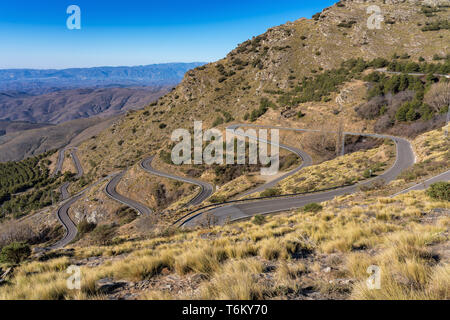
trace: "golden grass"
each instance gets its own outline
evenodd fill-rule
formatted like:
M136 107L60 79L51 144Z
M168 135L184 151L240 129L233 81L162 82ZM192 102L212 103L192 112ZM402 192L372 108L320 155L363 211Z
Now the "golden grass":
M283 194L289 194L314 191L355 183L366 179L363 173L368 169L378 164L383 164L382 170L388 169L391 165L395 156L395 152L392 145L383 144L382 146L369 150L356 152L354 153L302 169L302 170L277 184L276 188ZM262 196L260 193L251 196ZM381 171L375 173L380 175Z
M381 198L358 200L361 195L345 196L324 204L324 209L318 213L308 213L296 211L274 216L267 216L265 225L256 225L250 221L207 229L187 230L139 241L128 240L121 244L101 247L75 248L74 258L63 257L43 262L27 262L17 268L9 284L0 287L0 299L104 299L95 289L95 281L106 277L137 282L148 279L164 277L166 273L177 273L181 278L195 274L204 274L208 280L201 282L197 295L191 296L156 290L144 294L141 298L160 299L200 298L205 299L251 299L282 298L288 293L299 293L305 276L310 280L318 275L316 287L324 294L339 292L355 299L423 299L448 297L448 278L448 260L436 260L432 248L449 242L446 233L450 224L450 218L444 215L423 224L419 219L427 218L428 214L438 207L440 211L450 209L449 202L431 201L422 190L391 199ZM351 293L347 293L335 284L326 285L320 275L325 265L317 259L331 254L341 257L330 263L343 276L355 279L356 283ZM106 261L97 267L82 267L82 288L80 292L66 289L66 267L82 258L101 256ZM369 265L378 265L383 269L382 290L370 291L365 287L366 271ZM267 261L277 267L274 271L264 271L262 266ZM273 273L272 282L264 280L263 273ZM124 253L125 258L114 258ZM312 259L302 260L303 256Z
M200 288L200 292L197 298L209 300L252 300L263 299L267 290L264 286L257 281L258 275L262 273L263 269L261 263L253 259L244 259L246 260L235 261L231 261L223 266L223 268L207 283Z

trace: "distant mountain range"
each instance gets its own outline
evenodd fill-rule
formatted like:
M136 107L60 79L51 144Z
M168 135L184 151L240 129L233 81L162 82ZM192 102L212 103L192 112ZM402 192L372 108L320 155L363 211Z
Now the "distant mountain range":
M83 132L87 132L86 138L96 134L107 127L118 116L129 110L144 108L168 92L183 79L185 73L189 70L204 64L202 63L173 63L144 66L128 67L105 67L57 70L36 70L28 69L0 70L0 161L18 160L66 145ZM79 139L84 139L82 134Z
M91 87L115 87L148 86L175 85L181 81L185 73L189 70L204 64L200 62L192 63L176 63L156 64L144 66L122 67L105 67L83 68L76 68L57 70L17 69L0 69L0 91L23 91L34 94L41 94L64 89L69 89Z

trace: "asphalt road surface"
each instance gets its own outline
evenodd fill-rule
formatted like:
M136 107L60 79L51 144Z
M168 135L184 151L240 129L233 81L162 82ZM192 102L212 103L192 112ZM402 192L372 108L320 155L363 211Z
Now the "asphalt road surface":
M222 224L228 221L235 221L253 216L259 214L268 214L300 208L311 203L318 203L330 200L338 196L355 193L361 186L372 184L375 180L382 179L387 183L393 180L404 170L414 164L415 160L415 156L411 146L408 140L401 138L375 134L345 133L352 135L360 135L393 140L396 144L397 154L396 160L393 166L381 175L376 178L365 181L355 185L320 193L315 193L287 198L277 198L266 200L261 200L238 204L226 205L202 212L191 217L184 221L181 225L187 227L202 224L205 220L205 215L207 212L210 220L211 215L217 224ZM296 129L265 126L267 128L274 128L282 130L306 131L319 132L316 130Z
M115 176L117 174L112 174L105 177L88 187L78 193L66 201L63 202L62 206L58 209L57 213L57 217L59 221L63 226L66 232L62 239L53 245L47 248L47 250L58 249L65 247L75 239L77 234L77 227L74 222L70 219L69 212L70 207L76 202L83 197L86 192L104 181L109 179Z
M187 183L196 185L201 188L200 192L191 200L184 206L195 206L200 204L210 197L214 191L214 186L209 183L197 180L191 178L181 177L161 172L156 170L151 166L154 156L151 157L144 160L140 163L141 168L150 173L154 175Z
M66 246L76 238L77 232L77 227L74 223L69 216L68 212L71 206L83 196L83 194L79 194L78 196L73 197L62 205L57 212L57 217L60 222L63 226L65 230L65 234L62 239L53 245L47 248L50 250L62 248Z
M60 171L61 173L63 163L64 161L65 153L66 149L63 149L59 151L58 156L57 163L54 172L52 173L52 177L56 176Z
M60 186L60 191L62 198L63 201L67 200L70 196L70 194L68 190L68 188L70 185L69 181Z
M126 171L124 171L115 175L110 181L107 185L105 189L105 193L111 198L125 205L134 209L141 215L151 215L152 210L140 203L117 193L116 189L118 184L123 177Z

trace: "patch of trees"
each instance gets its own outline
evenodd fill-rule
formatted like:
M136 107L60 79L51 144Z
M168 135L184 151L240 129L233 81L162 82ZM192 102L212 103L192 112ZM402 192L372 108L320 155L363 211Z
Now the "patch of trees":
M214 121L213 123L213 127L215 127L219 125L224 123L228 123L232 121L234 121L234 119L231 114L227 111L223 111L225 110L221 111L223 117L219 115Z
M405 74L386 75L378 72L373 72L363 79L371 84L368 94L369 101L354 109L361 118L372 120L377 119L375 127L376 131L383 132L391 128L395 125L404 122L410 123L419 120L423 122L412 131L420 132L435 125L437 117L447 112L450 101L450 85L447 80L438 78L430 74L423 79L416 76ZM420 69L431 70L439 70L442 66L430 64L416 64L415 68L410 67L412 62L396 63L400 67L395 70L406 70L423 71ZM446 64L448 67L448 59ZM388 65L392 66L392 62Z
M219 63L216 66L217 71L219 72L221 76L218 81L219 81L219 83L223 82L229 77L233 76L235 73L236 72L232 70L228 72L225 69L224 65Z
M352 21L344 21L340 22L337 26L339 27L348 28L352 28L354 24L358 23L354 20L350 20Z
M245 174L258 171L262 167L259 165L251 165L248 164L244 165L218 165L214 166L214 171L216 176L214 180L216 184L222 185L239 177Z
M31 254L31 249L29 245L25 243L21 242L14 242L2 248L1 252L0 253L0 262L11 264L18 264L29 257Z
M0 219L4 219L7 214L14 214L14 216L22 216L26 211L38 209L52 204L52 196L54 196L54 200L58 200L58 194L52 195L57 181L57 177L51 177L45 161L42 160L50 155L54 151L30 158L20 161L0 163L0 203L1 207L0 214Z
M438 59L434 58L434 60L447 60L443 63L427 63L423 61L419 63L412 61L404 61L394 60L390 62L387 66L388 71L408 73L412 73L417 72L417 73L436 74L446 74L450 73L450 57L448 56L443 58L437 57Z
M342 63L340 68L336 69L328 70L310 77L304 77L300 83L290 92L271 91L267 90L267 93L280 95L279 96L277 101L280 106L295 106L301 103L312 102L326 101L330 99L329 95L333 92L337 92L342 84L356 78L360 78L362 72L371 67L378 68L386 67L389 63L387 59L379 58L367 62L360 58L356 59L351 59Z
M450 28L450 21L448 20L440 20L432 22L427 22L425 26L420 29L424 32L433 31L445 30L449 30Z
M427 17L433 17L437 15L435 13L439 12L446 11L445 6L435 6L423 5L421 8L421 13L425 15Z

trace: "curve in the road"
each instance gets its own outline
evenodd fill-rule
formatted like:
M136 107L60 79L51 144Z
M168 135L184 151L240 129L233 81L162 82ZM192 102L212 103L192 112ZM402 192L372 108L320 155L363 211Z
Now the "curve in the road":
M194 206L199 205L207 199L212 195L214 191L214 187L212 184L202 181L190 178L173 175L166 173L164 173L154 169L151 164L154 158L154 156L142 160L140 164L142 169L154 175L182 182L199 186L201 189L199 193L195 197L185 204L185 207L190 206Z
M201 212L187 219L180 226L194 226L201 223L205 213L213 215L219 224L228 221L234 221L250 217L257 214L266 214L273 213L300 208L310 203L327 201L342 195L354 193L362 186L372 184L375 180L382 179L387 183L393 180L405 169L412 165L415 161L415 156L411 145L409 141L402 138L377 134L353 133L346 132L345 135L359 135L393 140L396 145L397 154L395 163L391 168L376 178L372 179L350 186L345 187L330 191L286 198L277 198L266 200L261 200L238 204L226 205ZM281 130L289 130L307 132L321 132L317 130L287 128L267 126L246 125L241 126L250 126L270 128L275 128Z
M65 230L65 234L62 239L61 239L53 245L47 248L48 250L58 249L62 248L66 246L76 238L77 232L77 227L70 217L68 213L69 210L72 205L81 198L83 194L78 195L73 197L62 205L57 212L57 217L59 221L63 226Z
M128 198L118 193L116 190L118 184L123 177L126 171L123 171L113 176L113 177L107 185L104 190L107 195L114 200L134 209L141 215L152 215L152 210L144 205L138 202Z
M255 193L262 192L265 190L273 187L281 181L293 175L298 172L302 169L306 167L311 166L313 163L311 156L304 151L294 147L279 143L278 146L293 153L302 159L301 165L281 176L255 188L245 192L239 195L238 198L244 197ZM242 124L236 124L228 127L227 130L235 130L242 127L263 127L261 126ZM251 139L260 140L258 137L254 137L249 135L242 135ZM269 144L274 144L270 141L264 141ZM239 133L235 132L236 136Z

